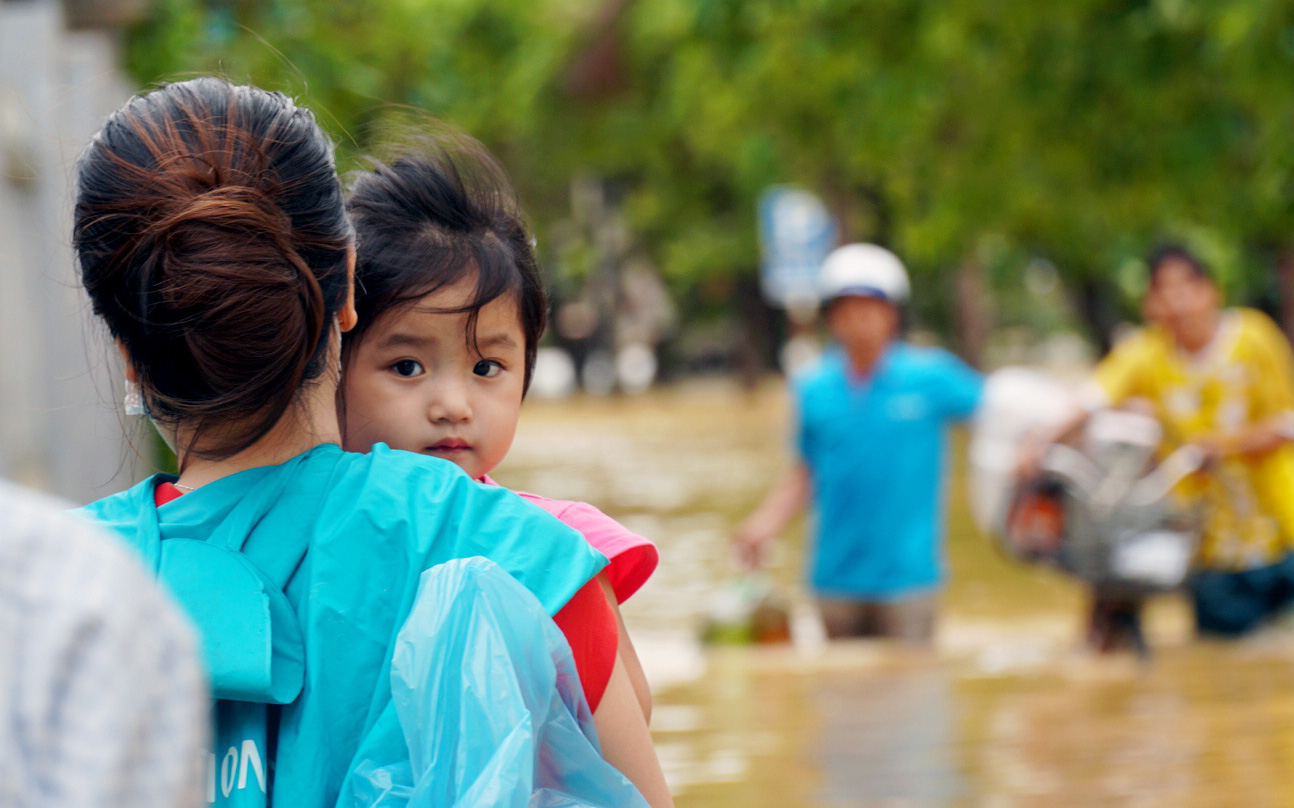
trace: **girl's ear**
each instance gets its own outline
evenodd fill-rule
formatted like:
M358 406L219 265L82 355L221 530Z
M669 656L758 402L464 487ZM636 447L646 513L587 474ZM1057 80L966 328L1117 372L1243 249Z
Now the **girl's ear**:
M358 321L358 315L355 307L354 284L354 275L356 260L356 253L353 243L347 247L347 290L345 299L338 313L338 321L341 331L346 332L354 328Z

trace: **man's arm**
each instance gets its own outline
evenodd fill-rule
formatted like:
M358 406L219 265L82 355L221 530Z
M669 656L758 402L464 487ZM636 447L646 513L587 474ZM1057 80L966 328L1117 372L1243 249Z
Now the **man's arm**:
M959 421L971 418L978 409L983 397L985 381L983 375L952 354L945 352L940 367L940 375L939 396L942 410L948 418Z
M1085 426L1093 410L1085 406L1079 406L1059 426L1041 433L1029 434L1022 442L1016 468L1017 480L1029 480L1038 475L1041 469L1042 458L1048 447L1057 443L1071 443L1075 442Z
M1121 342L1095 368L1091 377L1080 392L1079 403L1056 427L1028 437L1022 444L1016 467L1017 478L1024 480L1038 475L1042 458L1048 446L1057 443L1071 443L1077 440L1092 413L1097 410L1116 405L1132 397L1149 395L1144 386L1145 367L1151 360L1153 349L1149 334L1143 330Z
M1249 456L1264 454L1294 440L1294 426L1291 422L1290 414L1284 414L1231 432L1216 434L1198 440L1193 443L1204 452L1206 464L1230 457Z

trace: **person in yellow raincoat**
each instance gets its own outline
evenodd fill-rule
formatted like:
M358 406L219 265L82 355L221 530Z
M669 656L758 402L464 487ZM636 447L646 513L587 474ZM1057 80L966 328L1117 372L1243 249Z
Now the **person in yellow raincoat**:
M1294 447L1294 357L1287 339L1266 315L1248 308L1223 308L1220 290L1200 260L1188 250L1173 244L1157 249L1149 258L1150 283L1146 303L1149 325L1122 342L1097 366L1084 398L1084 410L1061 431L1073 433L1093 410L1141 400L1152 407L1164 430L1163 454L1188 443L1204 451L1205 466L1178 485L1177 495L1202 509L1203 533L1190 586L1198 631L1204 634L1235 635L1246 633L1294 599Z

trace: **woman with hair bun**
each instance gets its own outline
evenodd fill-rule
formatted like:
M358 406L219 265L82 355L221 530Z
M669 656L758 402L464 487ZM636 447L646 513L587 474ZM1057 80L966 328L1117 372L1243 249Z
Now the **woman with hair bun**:
M476 484L449 462L377 446L369 455L342 452L336 404L341 333L357 323L351 288L355 249L329 142L308 112L280 94L201 77L136 96L108 119L79 162L74 236L84 287L125 359L128 407L148 415L178 454L179 476L159 474L82 510L117 531L158 571L199 626L217 700L207 799L219 805L360 805L365 783L386 782L398 759L409 760L414 736L436 729L458 757L491 728L471 723L472 712L440 701L432 712L407 721L408 695L393 694L393 659L425 639L408 636L411 612L438 617L457 612L419 601L420 579L459 560L481 556L511 576L497 576L519 593L504 612L542 606L533 633L552 628L546 615L607 608L595 575L607 562L574 531L507 491ZM638 713L631 686L618 668L598 709ZM644 726L628 725L623 735L605 733L604 747L651 745ZM588 714L557 663L556 686L582 726ZM449 627L450 646L469 678L474 649ZM622 803L641 804L641 797L620 777ZM453 802L443 782L436 805ZM378 770L367 782L354 773ZM533 771L536 789L546 771Z

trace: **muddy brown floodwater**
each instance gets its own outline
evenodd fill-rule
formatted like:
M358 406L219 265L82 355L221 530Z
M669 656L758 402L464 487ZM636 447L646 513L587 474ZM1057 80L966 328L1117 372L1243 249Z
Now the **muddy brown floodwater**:
M1145 664L1126 656L1093 657L1078 650L1082 593L1058 575L1004 561L969 521L962 472L955 475L950 498L948 553L951 572L935 651L923 655L876 641L825 645L801 629L795 644L782 646L704 646L698 641L702 619L734 574L728 550L728 532L758 500L786 460L786 407L781 387L772 385L751 396L719 383L670 389L639 398L528 402L513 451L496 476L503 483L557 498L588 500L659 544L662 559L657 574L623 609L655 690L654 735L679 808L750 808L798 806L1294 806L1294 630L1288 622L1238 643L1204 643L1191 640L1186 606L1170 596L1153 602L1146 624L1155 655ZM801 585L803 526L789 530L771 572L779 594L795 606L797 630L808 625Z

